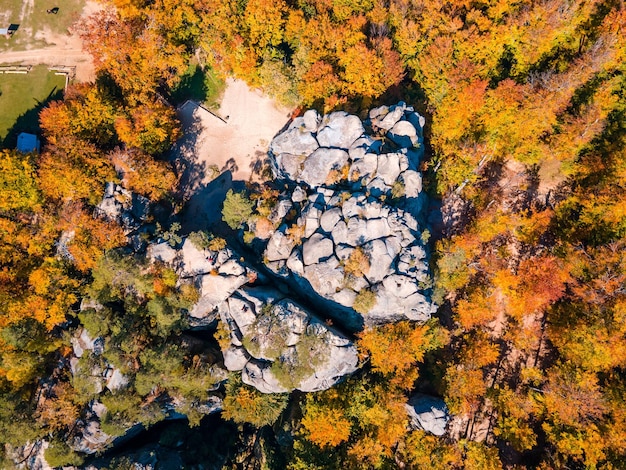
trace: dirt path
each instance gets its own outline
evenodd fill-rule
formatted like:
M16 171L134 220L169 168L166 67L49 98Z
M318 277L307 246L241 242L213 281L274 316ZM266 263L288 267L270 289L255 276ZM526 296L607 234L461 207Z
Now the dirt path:
M0 55L0 63L5 64L33 65L64 66L72 66L76 67L76 80L80 82L91 81L94 77L94 67L90 56L81 49L67 49L57 46L16 52L5 52Z
M4 52L0 53L0 64L33 65L66 66L76 67L76 80L80 82L92 81L96 75L91 56L82 49L82 41L77 35L52 33L48 28L44 28L35 35L35 39L42 40L50 45L39 48ZM102 8L102 5L94 1L87 1L82 11L82 17L90 15ZM20 15L21 19L32 12L33 2L29 0L24 2Z

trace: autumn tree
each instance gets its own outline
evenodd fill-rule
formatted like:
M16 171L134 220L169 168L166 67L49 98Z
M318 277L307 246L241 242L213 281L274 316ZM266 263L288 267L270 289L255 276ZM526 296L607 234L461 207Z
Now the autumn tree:
M115 122L115 128L121 142L132 148L140 149L150 154L161 154L173 144L180 134L179 122L176 117L174 110L158 101L145 104L141 104L118 117Z
M403 321L364 330L359 336L359 345L362 349L362 354L367 355L375 372L380 373L388 377L390 384L406 389L411 389L414 382L418 376L417 364L423 361L425 353L430 350L442 347L447 343L447 333L434 324L418 325Z
M0 206L0 213L6 214L12 211L28 210L31 211L38 208L41 201L41 194L36 178L36 168L34 164L34 159L32 155L24 155L15 151L2 150L0 154L0 188L2 195Z
M224 403L223 418L233 420L238 423L250 423L257 427L273 424L284 410L286 408L288 400L288 395L284 394L264 394L258 391L253 387L243 384L240 379L236 375L232 375L227 383L226 397Z
M154 201L164 198L173 191L177 182L177 178L168 162L155 159L139 150L125 150L117 149L108 155L121 178L123 186L130 191L143 195Z
M93 15L77 24L76 29L84 43L86 50L92 54L96 67L108 74L123 91L127 102L133 106L139 103L151 102L159 85L172 86L185 69L185 48L169 41L155 29L149 27L149 22L121 18L115 10L107 9Z

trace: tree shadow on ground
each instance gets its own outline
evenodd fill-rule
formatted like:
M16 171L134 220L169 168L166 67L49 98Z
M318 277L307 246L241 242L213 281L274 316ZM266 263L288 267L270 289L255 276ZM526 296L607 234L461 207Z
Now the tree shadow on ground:
M60 100L63 96L63 90L55 87L44 100L41 101L34 99L35 106L18 117L15 123L8 132L4 139L0 144L0 148L13 149L17 146L17 138L20 133L25 132L38 135L40 133L39 118L40 113L51 101Z
M251 173L252 178L255 178L263 180L271 180L271 161L269 156L267 152L257 150L251 160L249 166Z
M201 68L202 67L196 65L194 69L190 68L181 79L181 80L172 91L171 94L172 101L177 104L182 103L189 99L200 102L204 102L207 98L209 94L209 87L207 86L205 74Z

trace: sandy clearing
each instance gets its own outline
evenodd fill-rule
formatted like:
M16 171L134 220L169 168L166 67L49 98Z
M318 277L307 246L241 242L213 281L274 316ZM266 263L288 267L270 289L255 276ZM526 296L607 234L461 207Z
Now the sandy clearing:
M281 106L257 90L250 89L243 81L228 78L225 90L220 107L214 114L190 102L179 109L179 116L183 125L184 137L177 148L177 152L188 163L208 169L216 165L221 172L231 170L233 180L248 182L258 168L259 160L265 157L269 143L276 134L283 128L290 118L292 110ZM214 176L208 171L202 177L188 182L196 185L208 183Z
M221 219L221 207L226 191L233 186L241 187L243 182L259 179L258 171L267 157L268 146L272 139L290 120L292 110L281 106L257 90L252 90L242 81L228 78L220 109L213 114L192 102L188 102L178 110L184 134L172 151L172 159L181 173L181 188L187 201L182 222L186 231L206 229ZM221 174L217 179L212 167L218 169Z

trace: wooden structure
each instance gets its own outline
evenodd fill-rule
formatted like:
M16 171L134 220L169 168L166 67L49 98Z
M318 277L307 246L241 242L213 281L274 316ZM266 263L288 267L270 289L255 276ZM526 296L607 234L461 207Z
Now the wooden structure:
M0 66L0 74L10 73L25 74L29 73L31 70L33 66L31 65L8 65L6 66Z
M8 39L18 30L19 26L18 24L10 24L8 27L4 28L0 28L0 35L3 35Z

